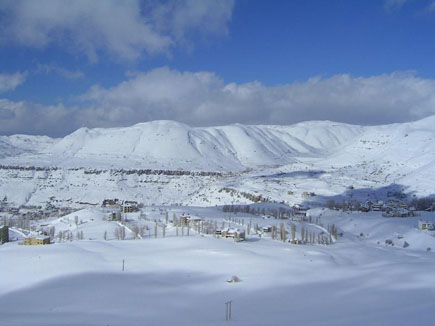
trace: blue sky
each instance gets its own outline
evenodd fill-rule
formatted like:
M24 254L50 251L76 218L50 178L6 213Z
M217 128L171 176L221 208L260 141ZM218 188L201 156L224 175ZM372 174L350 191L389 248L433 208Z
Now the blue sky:
M193 125L212 125L234 123L288 124L311 119L326 119L349 123L376 124L415 120L435 113L435 32L435 2L431 0L318 0L270 1L260 0L100 1L4 0L0 5L0 134L26 133L62 136L80 127L116 127L157 119L173 119Z

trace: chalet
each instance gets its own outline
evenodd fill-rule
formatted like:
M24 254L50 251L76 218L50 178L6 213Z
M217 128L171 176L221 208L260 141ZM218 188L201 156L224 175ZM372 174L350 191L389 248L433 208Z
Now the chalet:
M121 213L118 211L114 212L111 212L108 217L108 221L121 221Z
M182 215L179 217L179 221L181 225L188 225L190 218L190 216Z
M130 213L137 212L139 209L136 202L136 205L129 202L125 202L121 205L121 209L123 213Z
M109 207L120 206L120 202L119 199L115 198L116 199L104 199L102 205L102 207Z
M423 230L434 230L435 228L434 224L432 222L424 221L420 221L422 220L418 221L418 229Z
M382 202L384 201L378 201L377 203L373 203L371 206L371 210L374 211L382 211L384 203Z
M303 210L307 210L308 209L304 206L300 204L296 204L291 207L295 210L299 211Z
M0 226L0 244L5 244L3 243L9 242L9 230L8 226Z
M400 203L399 203L398 207L399 205L399 207L404 209L408 209L408 205L406 203L402 202Z
M50 244L50 237L46 236L41 236L43 237L28 237L24 239L24 245L46 245Z
M304 206L299 204L296 204L292 207L294 211L294 215L301 216L306 216L306 215L308 208Z
M245 231L243 230L236 230L234 233L234 237L233 235L234 241L238 242L241 241L245 241L246 237L245 236Z
M262 230L264 233L268 233L272 232L272 226L264 226L263 228L262 226Z
M202 218L198 217L192 217L194 216L188 218L188 222L192 225L198 226L196 225L198 225L203 221Z
M227 238L233 238L235 242L236 241L244 241L245 239L245 230L236 229L226 228L228 229L221 230L221 236Z
M360 206L360 211L363 212L368 212L370 209L370 207L364 204Z
M409 210L402 208L398 208L393 211L394 217L407 217L411 216L411 214Z
M382 215L382 216L387 217L403 217L401 218L413 216L413 213L406 209L400 208L393 208L393 209L385 211L384 212Z

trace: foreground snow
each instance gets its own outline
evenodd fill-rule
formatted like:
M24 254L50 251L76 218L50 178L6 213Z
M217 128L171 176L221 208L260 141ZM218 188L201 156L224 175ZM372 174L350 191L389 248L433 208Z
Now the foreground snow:
M351 236L343 238L332 246L296 246L267 239L251 238L241 244L225 239L194 235L189 237L170 237L155 239L115 241L76 241L40 247L27 247L11 243L0 247L0 261L8 267L0 269L0 325L222 325L225 321L225 302L233 299L233 318L231 325L286 325L290 324L323 325L433 325L432 304L435 299L435 284L432 280L435 258L434 253L376 245ZM241 279L240 283L227 283L234 274ZM122 273L122 260L125 260L125 271Z

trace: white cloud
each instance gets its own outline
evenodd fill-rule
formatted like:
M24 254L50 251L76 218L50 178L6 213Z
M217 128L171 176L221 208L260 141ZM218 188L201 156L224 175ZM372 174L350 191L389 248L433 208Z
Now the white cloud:
M255 124L290 124L307 120L329 120L357 124L381 124L414 120L435 114L435 80L419 78L413 73L397 73L367 77L355 77L348 75L338 75L327 78L316 77L303 82L271 87L256 82L241 84L232 83L226 84L212 72L181 72L162 67L146 73L130 74L127 80L111 88L106 88L96 85L79 98L77 106L69 108L62 106L47 107L23 102L0 102L0 134L21 133L31 133L55 135L64 135L82 126L97 127L127 126L140 122L159 119L172 119L192 125L215 125L236 123Z
M429 13L434 13L435 11L435 1L433 1L427 6L426 11Z
M65 0L5 0L0 3L0 13L3 22L0 26L0 38L4 44L15 43L25 47L42 48L55 44L75 52L83 53L95 62L102 51L107 52L117 59L124 60L134 60L144 54L168 54L172 47L176 46L180 40L185 40L185 35L192 30L200 30L208 34L218 34L225 33L227 24L231 17L233 5L233 0L207 0L195 1L191 0L169 1L148 1L143 3L138 0L121 1L115 0L96 1L80 0L69 1Z
M411 120L435 113L435 80L417 78L414 73L398 73L368 77L353 77L349 75L337 75L330 78L312 78L305 82L273 87L268 87L256 82L241 84L230 83L225 85L219 77L209 72L194 73L173 71L166 68L160 68L147 73L138 74L110 89L104 89L96 85L82 98L109 112L112 108L133 110L134 121L157 119L172 119L196 125L209 125L239 122L246 123L264 123L281 124L316 119L327 119L359 124L375 124Z
M47 74L50 73L55 73L65 78L70 79L79 79L84 77L84 73L82 71L76 70L71 70L52 64L38 64L37 66L36 73L40 73L43 72Z
M385 5L384 5L386 10L395 10L399 9L403 7L407 0L385 0Z
M152 18L155 25L160 31L165 31L172 35L178 40L185 40L187 34L193 31L205 34L214 34L218 35L227 34L227 23L231 18L234 1L224 1L216 0L207 1L185 0L183 1L169 1L156 7L152 11Z
M24 83L27 77L27 72L22 73L20 72L16 72L18 73L9 74L3 73L5 74L0 74L0 92L5 92L14 90L17 87L23 83Z
M77 111L67 109L61 105L57 106L46 106L24 102L15 102L5 99L0 99L0 134L20 134L63 135L70 132L72 130L69 126L69 117L74 116Z

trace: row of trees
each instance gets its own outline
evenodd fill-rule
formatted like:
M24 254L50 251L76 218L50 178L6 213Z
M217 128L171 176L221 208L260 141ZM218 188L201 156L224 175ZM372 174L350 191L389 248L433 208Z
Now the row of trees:
M359 210L362 206L361 202L356 200L344 201L337 201L333 199L329 199L326 203L326 207L332 209L355 210ZM431 197L425 197L423 198L417 198L410 200L412 201L407 202L407 206L417 208L415 209L419 211L430 210L435 211L435 199Z
M128 174L147 175L157 175L180 176L213 176L220 177L224 175L224 174L220 172L202 171L196 171L174 170L166 170L160 169L156 170L150 169L134 169L130 170L124 169L112 169L108 170L90 169L81 168L69 168L68 171L76 171L83 170L84 174L96 174L96 175L110 171L113 174L123 174L130 175ZM27 166L0 165L0 169L7 170L32 171L55 171L61 169L58 167L49 167Z
M219 192L224 192L228 193L232 196L235 197L235 196L242 197L251 201L255 203L260 202L274 202L270 200L270 198L265 197L260 194L258 195L236 190L231 188L224 187L219 190Z
M268 215L272 216L276 218L287 218L293 215L293 209L280 207L279 208L265 207L258 207L247 205L224 205L222 208L223 212L230 213L243 213L255 215Z
M156 175L179 176L201 176L199 177L211 176L220 177L224 175L220 172L200 171L173 170L166 170L160 169L156 170L150 169L133 169L129 170L125 169L118 169L102 170L94 169L90 170L88 169L84 169L84 174L95 174L97 175L102 173L109 172L114 175L130 175L134 174L139 176L144 175Z
M425 210L430 210L435 211L435 199L433 198L428 197L424 198L420 198L411 200L410 205L416 208L416 210L422 211Z
M30 171L54 171L60 169L57 167L45 167L27 166L20 166L4 165L0 165L0 170L11 170Z
M72 231L66 230L68 231L59 231L57 235L57 240L58 242L67 241L71 241L75 239L79 240L83 240L84 239L84 235L83 231L77 231L75 235L75 237ZM53 229L53 235L50 234L50 238L53 239L54 239L54 226Z
M311 232L303 225L301 226L300 237L297 237L297 226L293 223L290 224L290 238L288 238L288 232L286 228L286 224L283 222L278 226L280 227L274 226L271 227L270 235L273 240L279 240L284 242L288 241L293 243L302 244L321 244L328 245L333 243L333 238L337 239L338 235L338 228L333 224L328 226L328 234L321 232L322 233ZM227 218L230 227L231 223L246 226L247 234L250 234L251 229L257 234L262 232L257 223L253 225L251 220L247 223L242 219L234 217ZM309 219L309 224L313 222L318 225L321 226L320 218L316 218L314 222L310 216ZM225 220L222 223L222 228L225 228Z

